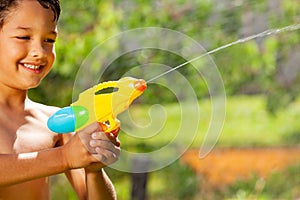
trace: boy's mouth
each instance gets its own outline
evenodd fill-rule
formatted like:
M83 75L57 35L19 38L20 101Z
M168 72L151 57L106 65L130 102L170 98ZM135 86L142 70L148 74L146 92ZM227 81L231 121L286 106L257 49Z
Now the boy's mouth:
M37 70L41 68L41 65L37 65L24 63L23 66L26 68L33 70Z

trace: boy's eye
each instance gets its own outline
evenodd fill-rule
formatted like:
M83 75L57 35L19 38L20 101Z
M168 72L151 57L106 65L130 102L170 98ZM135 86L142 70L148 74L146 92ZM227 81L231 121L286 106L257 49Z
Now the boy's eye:
M50 39L45 39L45 42L50 43L55 43L56 40L54 39L52 39L48 38Z
M30 37L28 36L18 36L15 38L22 40L30 40Z
M32 38L29 36L16 36L17 39L22 40L29 40ZM51 38L46 38L48 39L44 39L44 42L53 44L53 42L54 44L56 40Z

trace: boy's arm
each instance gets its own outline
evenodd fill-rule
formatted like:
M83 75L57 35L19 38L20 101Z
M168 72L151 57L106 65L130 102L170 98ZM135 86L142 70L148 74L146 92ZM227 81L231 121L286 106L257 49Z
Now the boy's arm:
M37 152L14 154L0 154L0 161L1 159L0 166L0 186L7 186L27 181L51 175L60 173L68 169L68 166L62 155L63 151L62 147L56 148Z
M66 171L65 174L73 188L77 195L78 199L83 200L87 199L87 193L85 179L85 172L83 168L79 169L70 170Z
M118 139L113 136L112 135L109 139L105 133L97 133L95 138L99 143L94 146L100 147L97 151L96 155L98 162L95 162L84 169L67 171L66 175L77 194L80 199L93 199L97 200L106 199L104 200L116 199L116 193L113 184L105 172L103 168L105 165L109 165L117 160L120 152L119 143ZM64 134L64 141L67 141L69 136Z
M104 171L105 170L101 168L99 172L87 172L86 174L84 169L77 169L75 170L70 170L66 172L66 175L77 195L80 200L92 199L94 200L103 199L108 200L112 199L116 199L116 193L113 185L111 181Z
M99 131L99 127L96 123L87 127L80 131L76 134L64 145L59 147L33 152L28 153L4 154L0 154L0 186L7 186L12 185L31 180L51 175L58 174L67 170L87 167L93 163L98 162L97 157L87 147L89 144L91 139L91 135L95 132Z
M101 171L95 172L88 172L86 169L86 179L87 187L88 199L107 200L116 200L117 198L116 192L114 187L111 181L105 172L103 168L99 170Z
M111 181L105 172L104 167L113 163L117 161L120 153L120 143L117 137L119 129L114 133L107 134L105 133L97 134L93 135L94 139L97 139L98 145L96 146L100 146L101 140L105 141L107 145L103 145L103 148L98 148L97 151L98 158L101 162L93 164L85 168L86 178L87 189L88 199L107 200L116 200L117 198L116 192L114 187Z

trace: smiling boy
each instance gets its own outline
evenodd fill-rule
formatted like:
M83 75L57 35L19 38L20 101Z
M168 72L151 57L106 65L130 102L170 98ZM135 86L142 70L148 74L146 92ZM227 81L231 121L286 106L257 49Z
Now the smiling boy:
M28 89L37 87L50 70L55 60L55 42L57 35L57 22L60 12L59 0L0 0L0 123L0 199L11 200L35 200L50 199L48 176L64 172L78 195L78 199L115 199L116 196L113 185L105 173L103 167L117 161L120 151L117 138L102 132L98 124L94 123L75 134L69 134L59 135L48 130L46 124L48 117L58 109L31 101L27 95Z

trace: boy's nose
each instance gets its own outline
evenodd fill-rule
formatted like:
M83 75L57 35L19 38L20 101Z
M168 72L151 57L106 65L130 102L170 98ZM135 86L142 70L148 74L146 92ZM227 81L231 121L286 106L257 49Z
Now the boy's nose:
M32 44L30 52L30 55L35 58L44 58L46 55L46 51L42 44L38 42L36 42Z

